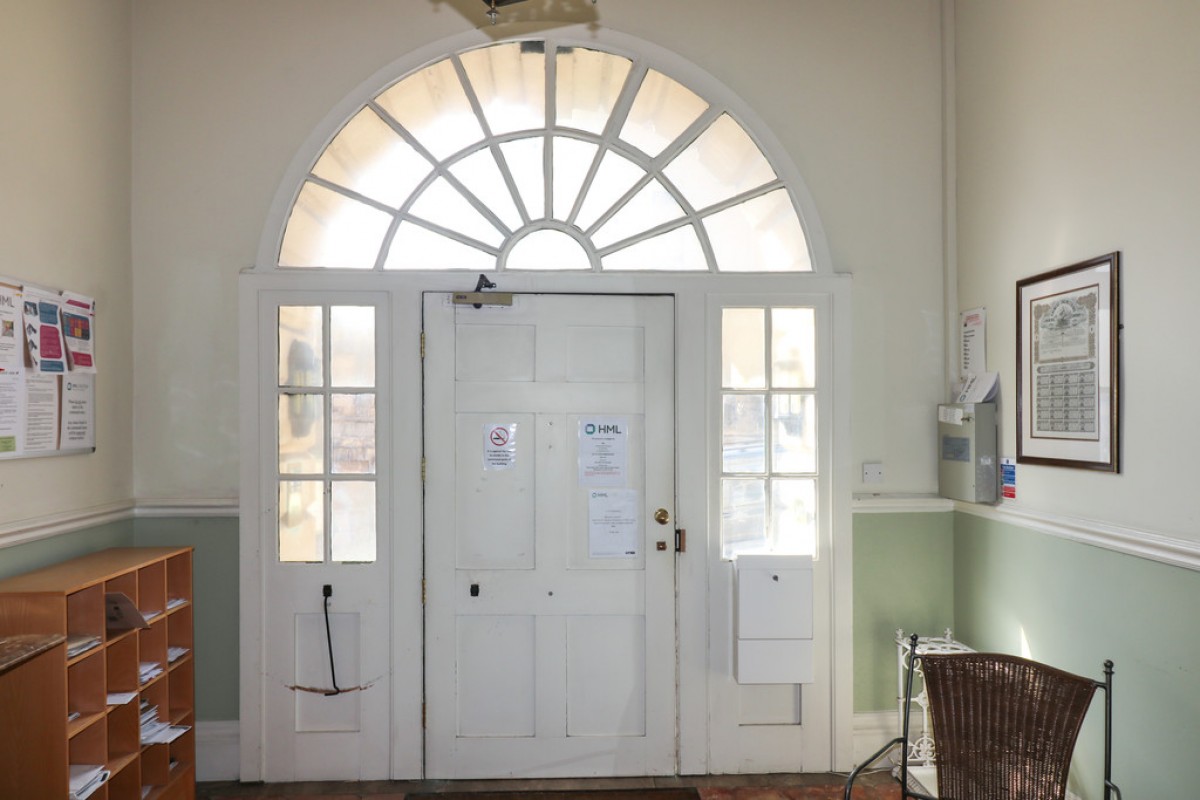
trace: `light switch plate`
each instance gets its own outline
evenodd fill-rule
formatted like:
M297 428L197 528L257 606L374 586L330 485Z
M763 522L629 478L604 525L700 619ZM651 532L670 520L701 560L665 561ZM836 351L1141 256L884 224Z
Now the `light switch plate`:
M862 467L862 482L865 484L880 484L884 482L884 468L882 462L863 462Z

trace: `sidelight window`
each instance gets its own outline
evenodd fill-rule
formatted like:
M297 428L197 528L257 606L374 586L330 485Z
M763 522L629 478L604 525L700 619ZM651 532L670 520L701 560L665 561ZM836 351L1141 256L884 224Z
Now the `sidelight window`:
M376 309L371 306L337 305L282 305L278 307L278 377L276 388L277 427L278 559L284 562L371 562L376 559L376 454L378 438L376 420Z
M721 425L720 532L723 558L749 553L816 554L817 530L818 433L817 423L816 314L812 307L724 307L721 318Z

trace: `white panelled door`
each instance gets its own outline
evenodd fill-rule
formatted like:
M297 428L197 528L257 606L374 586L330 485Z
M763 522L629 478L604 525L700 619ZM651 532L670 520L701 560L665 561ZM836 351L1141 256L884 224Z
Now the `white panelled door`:
M389 359L378 357L388 340L388 302L382 293L285 292L260 295L260 363L275 365L261 377L259 416L274 423L260 426L263 471L260 521L263 611L262 672L263 702L262 779L274 782L317 780L368 780L389 778L391 711L390 652L390 536L389 451L379 443L389 441Z
M432 778L591 776L674 774L676 759L676 667L674 522L673 297L515 294L512 306L455 305L448 294L426 294L424 306L426 659L426 776Z

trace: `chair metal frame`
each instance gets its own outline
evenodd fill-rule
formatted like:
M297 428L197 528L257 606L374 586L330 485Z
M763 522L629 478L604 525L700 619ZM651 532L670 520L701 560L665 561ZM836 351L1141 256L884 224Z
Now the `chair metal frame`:
M1104 661L1104 681L1099 681L1065 673L1043 664L1015 657L995 654L963 654L929 654L929 658L944 659L968 658L979 659L993 658L998 661L1028 665L1040 670L1051 670L1089 685L1083 714L1091 704L1097 689L1104 690L1104 800L1122 800L1120 790L1111 780L1112 756L1112 691L1113 661ZM960 800L962 798L936 797L910 789L908 771L908 758L910 726L910 714L905 714L902 723L902 735L890 741L852 771L845 785L844 800L852 800L853 783L861 773L895 747L902 746L902 755L899 762L901 800ZM921 661L924 668L926 655L917 653L918 636L914 633L910 638L909 665L905 687L905 708L913 696L913 684L917 661ZM943 790L940 775L941 767L939 762L939 795ZM1059 798L1065 797L1065 776ZM925 670L927 681L930 674ZM1072 751L1075 742L1071 740ZM935 702L931 695L930 702Z

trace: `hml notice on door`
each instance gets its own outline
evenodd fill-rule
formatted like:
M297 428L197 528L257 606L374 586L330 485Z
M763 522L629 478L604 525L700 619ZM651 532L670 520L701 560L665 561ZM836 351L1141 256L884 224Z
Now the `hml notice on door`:
M582 418L579 423L579 485L620 487L626 484L627 459L628 419L624 417L604 417L600 418Z
M638 556L639 522L639 491L627 489L590 490L588 510L589 558L632 558Z

